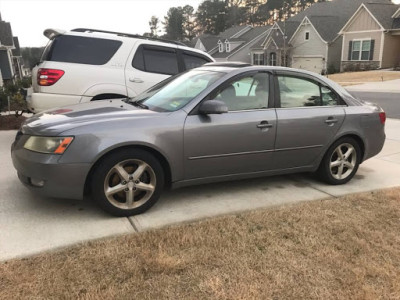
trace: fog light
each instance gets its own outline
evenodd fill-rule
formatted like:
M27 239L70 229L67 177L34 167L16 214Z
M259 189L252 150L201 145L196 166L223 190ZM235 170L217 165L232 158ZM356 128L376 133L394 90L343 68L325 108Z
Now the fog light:
M33 186L39 187L43 187L45 182L42 180L37 179L33 178L31 178L30 181Z

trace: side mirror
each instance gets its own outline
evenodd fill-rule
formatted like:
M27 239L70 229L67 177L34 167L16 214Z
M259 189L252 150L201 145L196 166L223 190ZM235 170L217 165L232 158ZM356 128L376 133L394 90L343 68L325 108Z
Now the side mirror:
M212 114L219 114L226 113L228 112L228 108L224 102L219 100L207 100L209 101L205 101L200 105L199 110L200 114L207 114L205 115Z

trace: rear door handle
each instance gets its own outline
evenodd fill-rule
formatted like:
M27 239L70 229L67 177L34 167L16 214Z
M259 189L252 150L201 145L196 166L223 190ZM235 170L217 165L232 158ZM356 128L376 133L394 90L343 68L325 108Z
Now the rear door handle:
M129 81L132 82L139 83L143 83L144 81L142 79L138 78L129 78Z
M334 117L329 117L329 118L325 120L325 123L329 125L334 124L338 122L338 119L332 118Z
M261 121L257 126L257 128L262 129L269 128L273 127L273 124L268 123L268 121Z

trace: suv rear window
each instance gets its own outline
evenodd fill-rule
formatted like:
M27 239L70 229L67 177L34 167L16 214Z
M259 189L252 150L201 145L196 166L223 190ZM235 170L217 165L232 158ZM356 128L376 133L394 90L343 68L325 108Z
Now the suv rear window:
M63 35L62 35L55 38L51 45L43 54L43 60L52 61L75 63L95 65L102 65L107 63L121 46L122 42L120 41L105 39Z

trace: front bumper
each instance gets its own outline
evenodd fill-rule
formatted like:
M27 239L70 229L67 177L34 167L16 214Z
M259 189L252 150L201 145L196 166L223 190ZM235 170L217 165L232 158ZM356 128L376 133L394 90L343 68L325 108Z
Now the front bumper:
M44 196L49 197L72 199L83 199L84 194L85 182L91 166L90 164L66 164L57 163L61 156L57 155L43 154L30 151L23 148L24 141L22 141L23 137L19 142L16 141L12 146L11 153L13 164L18 173L18 176L21 182L32 191ZM44 183L41 187L37 186L37 182Z

